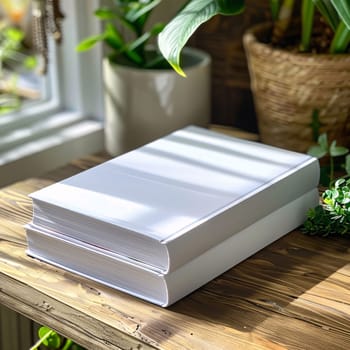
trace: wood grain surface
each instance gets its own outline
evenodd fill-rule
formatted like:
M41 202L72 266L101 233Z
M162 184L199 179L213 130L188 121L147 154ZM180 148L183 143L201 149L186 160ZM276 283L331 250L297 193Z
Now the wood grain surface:
M30 221L33 212L28 194L53 182L90 167L106 159L100 155L86 158L72 163L66 167L38 178L32 178L0 190L0 303L42 324L48 325L62 334L70 337L89 349L252 349L345 350L350 348L350 241L345 239L331 239L308 237L296 231L287 235L167 309L161 308L31 258L26 255L26 239L23 225Z

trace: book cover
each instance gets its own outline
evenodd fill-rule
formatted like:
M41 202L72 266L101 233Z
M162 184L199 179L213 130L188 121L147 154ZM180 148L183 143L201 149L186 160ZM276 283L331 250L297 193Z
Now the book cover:
M163 274L175 269L241 230L318 186L319 168L318 160L310 156L220 134L206 129L190 126L72 177L33 193L33 224L97 246L146 264Z

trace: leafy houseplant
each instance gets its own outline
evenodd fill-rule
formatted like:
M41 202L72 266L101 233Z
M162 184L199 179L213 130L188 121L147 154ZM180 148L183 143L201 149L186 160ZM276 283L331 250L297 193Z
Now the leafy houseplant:
M190 79L185 81L174 72L159 51L151 45L154 38L165 28L163 23L150 24L150 16L162 0L141 0L137 1L119 0L110 0L108 5L95 10L95 14L104 24L103 32L85 39L78 45L77 50L82 51L90 49L98 43L103 43L107 48L103 66L105 98L105 141L107 151L113 155L118 155L162 136L174 130L190 124L205 125L209 124L210 108L210 56L200 51L188 48L183 51L183 59L190 72Z
M300 1L286 0L270 0L273 23L264 23L250 29L244 36L244 44L246 49L251 79L251 86L254 97L261 139L264 142L305 152L312 142L311 112L317 108L320 112L321 132L326 132L331 139L336 139L342 144L349 145L350 141L349 99L350 85L350 73L348 68L350 63L349 47L350 39L350 4L348 0L304 0ZM244 9L245 1L191 0L188 4L165 28L159 36L159 45L163 54L180 74L184 74L180 61L180 53L182 48L198 26L217 14L233 15L241 13Z
M340 235L350 237L350 178L339 178L336 182L323 192L322 197L322 203L316 207L309 210L307 214L307 219L302 228L304 232L311 235L332 236L336 236Z
M104 6L95 10L95 16L106 24L102 33L84 39L77 47L78 52L85 51L90 49L99 42L103 42L109 49L108 59L112 62L149 69L158 68L167 68L168 65L163 56L156 49L150 50L148 45L152 39L156 37L162 30L165 24L160 22L152 25L149 30L145 29L149 18L155 8L160 4L161 0L130 1L126 0L111 0L109 7Z

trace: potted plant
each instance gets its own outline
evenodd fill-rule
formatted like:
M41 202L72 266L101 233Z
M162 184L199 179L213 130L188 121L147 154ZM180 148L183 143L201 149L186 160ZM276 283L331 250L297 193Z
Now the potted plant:
M193 124L205 126L209 123L210 111L210 58L208 54L198 50L186 48L182 56L188 71L188 79L183 80L174 72L154 44L154 38L165 28L163 23L150 24L150 16L162 0L142 0L138 1L114 0L107 6L103 6L95 11L95 16L104 23L104 31L100 34L92 36L84 40L78 45L77 50L82 51L90 49L97 43L102 42L107 48L103 66L105 94L105 127L106 149L111 155L118 155L189 124Z
M247 31L243 39L246 50L251 78L251 84L257 115L260 136L263 142L300 151L306 151L313 141L312 116L317 109L320 119L320 131L328 134L330 139L335 139L348 146L350 142L350 57L349 53L350 33L350 3L346 0L303 0L298 2L291 0L270 0L273 23L261 24ZM244 0L191 0L187 5L166 27L159 36L159 45L162 52L174 69L183 75L179 53L189 38L201 24L218 14L232 15L241 13L244 9Z

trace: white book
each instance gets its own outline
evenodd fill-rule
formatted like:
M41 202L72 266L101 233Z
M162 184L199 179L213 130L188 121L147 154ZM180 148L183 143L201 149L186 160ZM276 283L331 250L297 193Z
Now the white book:
M168 274L163 274L150 269L146 265L136 264L132 260L121 257L113 253L54 232L36 230L31 225L27 225L27 234L28 246L27 253L31 256L99 282L148 301L165 307L175 302L211 280L303 223L308 208L319 200L318 190L314 189L266 216L240 231L235 233L225 240Z
M164 273L174 270L217 244L309 191L317 187L319 179L319 164L317 159L310 156L224 135L205 129L191 126L177 131L142 147L31 194L33 201L33 225L47 229L130 258L155 270Z

